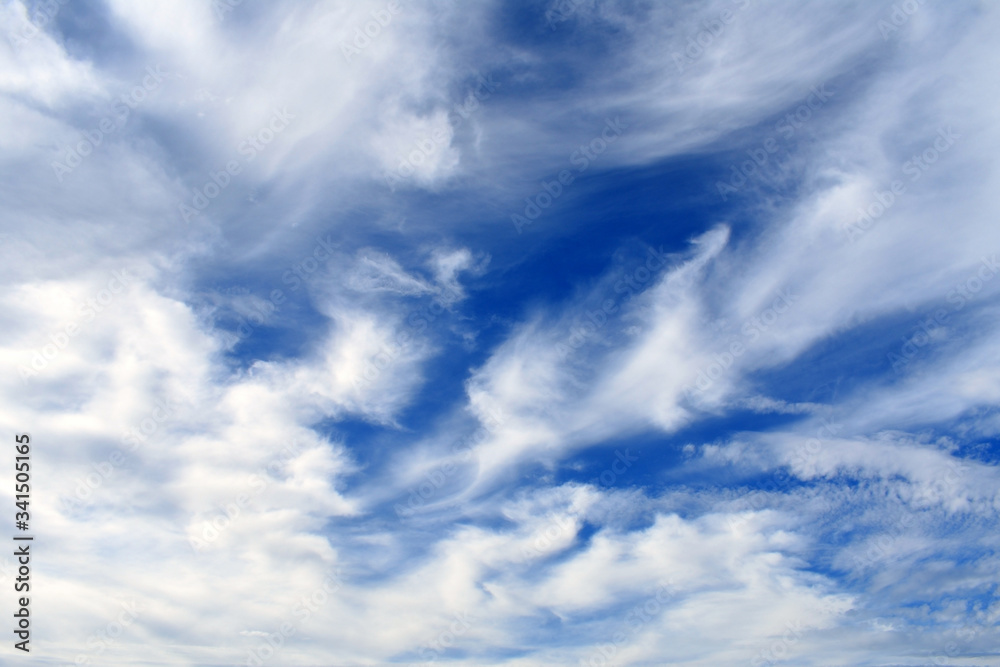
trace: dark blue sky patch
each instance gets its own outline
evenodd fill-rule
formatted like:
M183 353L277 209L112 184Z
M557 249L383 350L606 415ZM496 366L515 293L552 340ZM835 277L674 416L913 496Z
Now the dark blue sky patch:
M859 324L834 336L819 340L788 364L748 374L750 382L767 396L792 402L832 403L849 395L852 391L878 377L889 384L902 380L902 376L894 377L888 355L893 341L898 340L913 328L912 316L900 314L880 318Z
M130 74L126 66L141 72L139 51L128 36L116 23L111 8L102 2L74 2L70 0L58 0L58 2L35 2L29 9L29 17L39 12L51 14L49 7L58 3L58 10L53 18L46 26L46 30L62 43L68 54L81 61L91 61L103 68L109 68L127 80Z
M630 38L629 34L610 23L603 21L585 8L577 11L562 11L557 14L548 13L554 3L536 0L509 0L497 6L492 20L496 28L495 38L502 45L508 45L533 52L550 62L556 62L583 71L607 63L623 51ZM632 3L621 7L638 17L643 11L638 3ZM538 91L545 92L552 90L546 86ZM544 65L540 70L546 83ZM581 20L584 13L590 20ZM554 86L558 89L558 81L553 81ZM539 70L535 67L536 76Z

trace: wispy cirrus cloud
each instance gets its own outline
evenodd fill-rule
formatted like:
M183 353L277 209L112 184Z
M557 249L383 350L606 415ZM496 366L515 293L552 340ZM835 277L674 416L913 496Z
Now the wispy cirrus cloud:
M0 424L38 439L35 506L47 566L35 574L52 601L35 621L52 659L120 664L364 664L429 661L458 664L911 664L989 661L995 653L997 359L995 155L995 9L972 3L834 3L806 8L746 1L649 5L622 2L445 4L438 2L265 4L182 2L152 8L127 2L6 4L0 46L3 306ZM545 214L512 234L511 219L544 194ZM121 615L124 603L138 610L114 641L94 642ZM624 126L597 156L585 152L614 118ZM139 85L146 94L118 124L113 109ZM59 179L52 169L84 144L88 154ZM278 133L270 121L285 108L291 116ZM563 169L574 177L552 196ZM732 181L748 159L758 168Z

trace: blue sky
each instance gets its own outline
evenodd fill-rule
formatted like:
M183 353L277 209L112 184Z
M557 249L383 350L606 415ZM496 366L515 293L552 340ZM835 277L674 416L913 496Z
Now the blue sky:
M997 86L997 8L978 2L645 2L636 0L320 2L20 2L0 4L0 184L4 291L0 420L8 433L32 433L36 540L33 662L55 665L811 665L997 665L1000 348Z

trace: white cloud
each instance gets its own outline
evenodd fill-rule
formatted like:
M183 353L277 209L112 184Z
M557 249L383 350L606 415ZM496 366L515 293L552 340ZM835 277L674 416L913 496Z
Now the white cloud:
M999 433L995 295L1000 279L954 300L997 248L995 88L997 11L989 7L921 5L902 32L884 41L876 25L892 4L811 6L582 4L555 32L617 30L622 39L606 54L599 39L577 64L495 31L499 5L409 3L350 61L342 49L386 2L235 5L222 19L203 1L151 7L112 1L105 28L133 50L125 63L112 47L82 56L54 23L22 44L0 43L0 89L3 255L0 424L36 438L36 527L48 559L40 577L38 629L59 661L177 664L238 662L291 618L297 633L273 664L416 660L467 614L470 623L454 636L456 664L577 664L610 645L617 663L723 664L781 658L803 664L880 664L944 650L949 624L995 622L996 602L958 607L995 580L996 465L972 459L968 448ZM450 353L435 327L415 332L408 307L431 300L457 312L474 293L469 280L510 259L507 244L488 224L619 114L630 126L599 168L638 167L731 147L735 166L772 135L790 157L741 185L746 216L720 221L676 256L645 255L627 270L642 287L626 298L613 268L546 313L462 320L502 330L469 371L460 401L429 381L428 365ZM816 398L767 374L811 380L810 355L826 345L869 345L867 323L930 316L942 307L951 315L898 375L860 374L835 398ZM645 489L614 490L554 481L559 473L589 473L583 449L653 434L640 462ZM161 65L169 78L61 182L51 166L104 118L147 65ZM679 430L737 408L782 418L781 426L691 445L675 470L654 472ZM449 464L447 479L409 523L382 508ZM450 112L476 74L493 72L505 83L459 127ZM324 265L291 288L282 278L320 231L337 239ZM177 211L231 159L243 169L189 224ZM776 124L824 82L834 94L788 139ZM83 647L135 598L138 618L101 654ZM293 118L251 161L239 147L285 107ZM907 186L862 234L844 231L891 186L896 179ZM426 139L435 144L396 191L383 178ZM411 432L402 416L425 391L446 403ZM686 48L727 7L734 20L692 59ZM628 614L672 579L670 596L636 628ZM340 567L344 579L302 620L296 610ZM0 9L6 37L25 27L26 6L16 1ZM273 330L303 336L302 346L286 356L270 355ZM924 169L911 162L952 127L957 137ZM449 190L476 204L458 215L437 206ZM248 337L226 333L230 323L267 312ZM486 423L468 461L451 448ZM987 650L995 630L977 630L962 651ZM272 312L268 296L280 285L288 304ZM378 428L379 437L357 435L356 419Z

